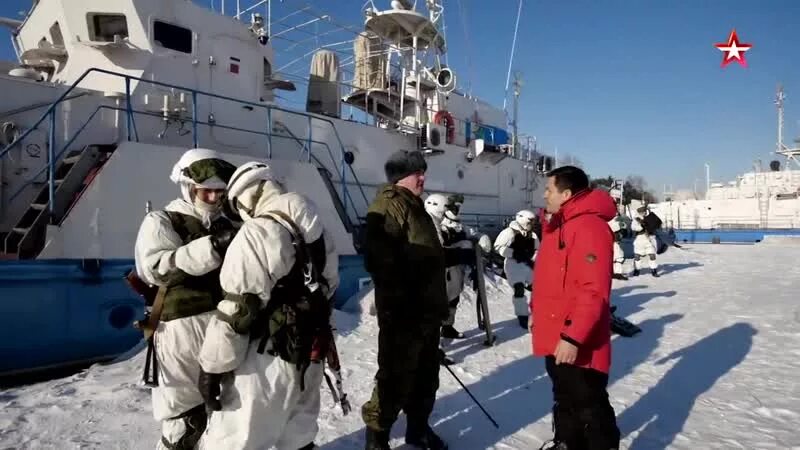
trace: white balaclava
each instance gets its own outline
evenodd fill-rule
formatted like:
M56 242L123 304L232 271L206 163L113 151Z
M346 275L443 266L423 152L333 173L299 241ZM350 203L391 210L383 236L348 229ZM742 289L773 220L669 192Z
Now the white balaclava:
M425 209L428 213L436 222L440 224L444 216L446 210L447 204L447 197L441 194L435 193L428 195L424 203Z
M461 222L460 209L463 203L463 195L455 194L447 198L446 212L445 210L442 222L442 226L447 228L456 232L460 232L463 230L463 226Z
M521 210L515 215L515 220L520 227L526 231L531 231L533 227L533 223L535 219L535 213L529 210Z
M249 220L259 214L259 207L275 196L286 192L283 185L275 175L271 167L266 163L254 161L242 164L231 177L228 187L227 198L231 211L235 212L244 220Z
M170 177L171 181L179 185L182 198L187 202L192 205L205 226L210 226L211 222L221 213L222 200L215 204L205 203L194 195L193 188L200 188L216 190L223 190L227 187L227 183L236 168L235 166L225 160L214 150L197 148L186 151L173 167Z

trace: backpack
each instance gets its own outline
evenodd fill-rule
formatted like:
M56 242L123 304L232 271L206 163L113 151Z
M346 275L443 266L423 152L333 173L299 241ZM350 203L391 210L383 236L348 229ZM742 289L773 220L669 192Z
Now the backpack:
M323 292L323 288L327 283L321 275L321 271L325 264L324 240L322 236L311 244L306 243L298 226L285 213L278 211L269 211L263 218L271 219L286 229L291 236L296 253L295 263L289 273L277 282L271 293L271 298L266 308L260 312L251 332L251 340L259 339L257 352L263 355L268 343L272 344L269 353L295 365L300 373L300 388L304 391L304 375L311 362L320 362L326 357L330 349L332 336L329 319L332 312L332 305Z
M642 224L643 222L643 227L648 234L655 234L657 230L661 228L662 222L660 218L655 214L655 213L651 212L643 218Z

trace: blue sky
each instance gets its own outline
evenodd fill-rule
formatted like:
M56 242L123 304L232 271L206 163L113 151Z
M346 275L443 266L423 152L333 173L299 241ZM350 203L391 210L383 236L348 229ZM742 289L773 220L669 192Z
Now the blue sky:
M704 162L710 163L713 181L725 181L750 168L754 159L763 159L765 167L772 158L776 139L776 111L773 102L776 85L781 81L787 93L785 134L787 143L800 134L800 49L795 40L800 17L800 0L684 0L658 1L632 0L577 0L569 1L525 0L513 69L522 71L525 84L521 98L520 129L538 137L543 150L571 154L580 159L592 176L642 174L659 194L664 183L689 189L697 178L699 187L704 185ZM501 106L517 7L517 0L445 0L450 66L457 71L462 89L469 83L472 93ZM331 14L337 22L359 25L363 0L275 0L272 18L278 18L306 3ZM721 69L722 53L712 44L725 41L732 28L736 28L740 40L754 45L746 54L748 69L734 63ZM13 16L29 7L30 0L4 0L0 6L0 15ZM13 55L6 32L0 33L0 57L8 58ZM278 65L290 59L281 55L278 41ZM388 7L389 0L374 0L379 6ZM466 20L468 36L465 41L462 13ZM209 6L210 0L197 1Z

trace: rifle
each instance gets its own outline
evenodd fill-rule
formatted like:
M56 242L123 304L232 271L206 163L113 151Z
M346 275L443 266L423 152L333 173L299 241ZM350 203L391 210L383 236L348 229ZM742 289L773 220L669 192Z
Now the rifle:
M324 377L331 391L334 401L340 404L344 415L348 414L352 409L346 394L343 390L340 360L335 341L334 329L328 325L320 338L312 344L311 355L311 360L316 360L324 351L326 366L323 371ZM267 217L271 218L281 225L292 234L297 245L298 258L305 265L304 274L306 286L311 294L321 295L319 288L325 283L319 270L314 261L307 252L306 243L300 229L292 219L284 212L277 210L267 211ZM328 372L332 374L335 381L335 388L333 383Z
M131 269L125 276L125 280L131 289L141 297L143 298L147 307L153 306L155 299L157 295L158 287L154 286L148 284L139 277L134 269Z
M166 288L149 285L139 278L133 269L126 274L125 279L131 289L144 299L146 307L150 307L150 310L145 312L145 319L134 321L133 326L141 331L148 345L143 376L142 378L145 385L152 387L158 386L158 364L157 357L155 353L155 342L153 337L154 333L158 326L163 308L164 299L166 292Z
M331 327L329 336L330 344L326 357L326 366L324 372L324 376L332 395L334 402L339 403L345 417L352 409L351 404L347 398L347 394L343 391L343 386L340 361L335 341L334 331ZM335 388L330 376L331 374L335 381Z

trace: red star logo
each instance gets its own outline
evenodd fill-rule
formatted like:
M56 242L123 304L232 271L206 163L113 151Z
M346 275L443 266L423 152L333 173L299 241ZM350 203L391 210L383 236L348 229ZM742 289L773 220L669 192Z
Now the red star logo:
M744 67L748 67L744 56L744 52L752 48L752 45L748 43L741 43L738 39L735 29L733 29L730 34L726 43L717 43L713 45L724 53L723 60L721 66L723 68L733 61L736 61Z

